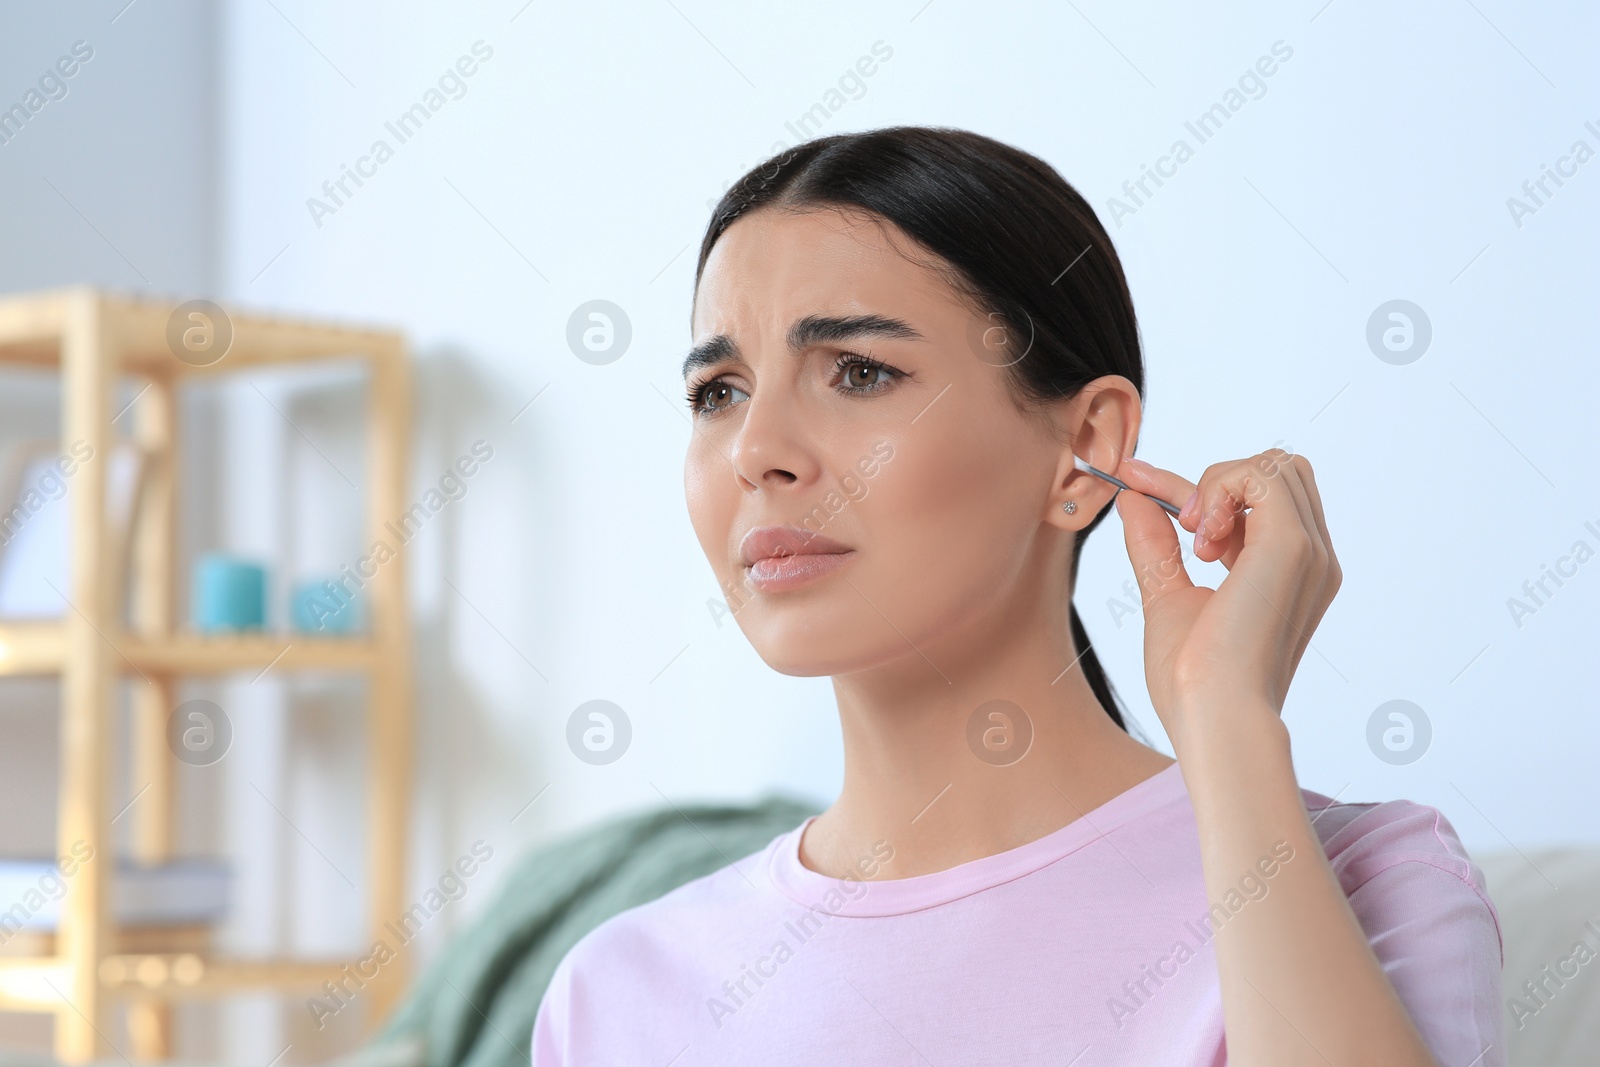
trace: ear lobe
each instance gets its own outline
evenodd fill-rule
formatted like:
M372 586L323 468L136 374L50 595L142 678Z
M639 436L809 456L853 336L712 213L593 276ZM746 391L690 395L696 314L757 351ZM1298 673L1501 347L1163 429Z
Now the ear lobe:
M1070 453L1064 460L1057 489L1052 495L1046 521L1063 529L1079 531L1111 505L1120 491L1118 487L1083 469L1094 464ZM1065 506L1069 502L1074 505L1069 511Z

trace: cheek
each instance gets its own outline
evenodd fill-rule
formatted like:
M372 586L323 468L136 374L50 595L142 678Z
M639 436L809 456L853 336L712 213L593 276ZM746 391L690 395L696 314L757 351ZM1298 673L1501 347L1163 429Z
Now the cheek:
M985 518L1014 485L1026 481L1022 444L995 432L994 420L968 420L953 403L941 423L927 419L880 434L892 444L895 453L872 481L880 483L886 504L906 517L901 532L915 536L945 537L944 530L957 531Z
M729 530L724 498L732 488L717 477L713 465L718 459L701 441L691 445L685 464L685 500L690 519L702 548L720 575L723 564L722 552L715 550L718 544L725 543Z
M1018 565L1025 554L1031 530L1026 514L1039 490L1019 444L991 434L967 433L951 423L923 428L922 423L882 435L893 444L894 454L867 483L871 489L860 506L875 549L873 569L885 581L884 592L903 602L910 597L927 610L940 597L960 602L991 588Z

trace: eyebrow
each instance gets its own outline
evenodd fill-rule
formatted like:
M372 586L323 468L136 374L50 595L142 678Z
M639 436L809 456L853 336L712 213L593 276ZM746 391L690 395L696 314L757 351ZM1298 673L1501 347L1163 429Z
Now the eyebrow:
M922 340L924 336L904 320L873 314L850 316L807 315L795 321L788 330L786 340L791 353L797 354L812 346L871 337ZM725 334L720 334L692 347L683 363L683 375L686 379L694 370L735 358L740 354L737 344Z

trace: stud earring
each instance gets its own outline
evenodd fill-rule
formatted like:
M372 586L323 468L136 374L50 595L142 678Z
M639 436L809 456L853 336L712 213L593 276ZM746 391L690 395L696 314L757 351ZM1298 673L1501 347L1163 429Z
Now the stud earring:
M1069 514L1073 514L1077 509L1076 501L1068 500L1063 503L1063 510Z

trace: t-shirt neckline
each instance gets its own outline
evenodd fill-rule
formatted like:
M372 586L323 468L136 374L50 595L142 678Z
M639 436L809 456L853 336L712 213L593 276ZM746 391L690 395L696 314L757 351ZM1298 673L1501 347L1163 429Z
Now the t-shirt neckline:
M768 854L767 869L773 885L787 898L809 909L846 917L877 917L909 913L943 905L1030 874L1110 834L1113 830L1185 793L1179 764L1174 762L1059 829L1013 849L972 860L941 871L901 879L863 880L837 879L806 868L799 859L800 838L817 816L808 817L799 826L776 839Z

